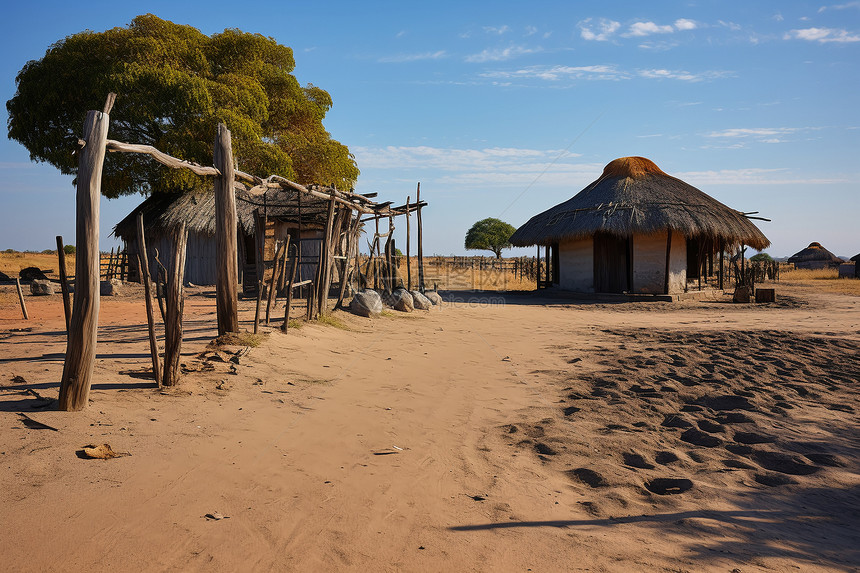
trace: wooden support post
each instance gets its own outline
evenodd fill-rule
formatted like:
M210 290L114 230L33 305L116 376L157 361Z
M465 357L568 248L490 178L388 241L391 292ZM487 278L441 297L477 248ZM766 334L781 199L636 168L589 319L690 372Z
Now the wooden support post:
M183 328L183 319L184 301L183 286L186 255L187 233L185 222L181 222L173 234L173 254L171 262L171 272L168 280L166 300L167 314L167 320L165 324L165 361L163 382L165 386L174 386L178 383L180 375L180 358Z
M328 290L330 285L331 273L332 250L333 236L335 225L335 215L334 211L335 201L335 194L332 189L326 220L326 231L323 244L321 245L319 271L318 278L317 303L318 307L317 314L325 314L327 311L327 306ZM338 218L343 211L338 210Z
M410 254L411 256L410 247L411 238L410 219L410 214L409 210L410 204L410 196L407 196L406 205L406 244L407 278L407 290L412 291L411 263Z
M377 290L379 289L379 274L377 269L377 265L374 257L374 253L378 258L379 254L379 217L374 217L375 227L375 235L373 245L371 248L371 260L374 261L373 267L374 273L374 289ZM375 253L372 251L375 247Z
M257 284L256 301L253 332L257 335L259 328L259 321L265 270L264 258L265 248L265 232L266 224L264 216L260 214L259 209L255 209L255 219L256 257L255 264Z
M71 301L66 268L65 251L62 236L56 236L59 270L61 290L63 299L64 313L67 335L69 331L71 312Z
M100 300L99 205L101 193L101 179L110 114L116 94L110 93L103 112L88 111L83 132L84 147L80 150L77 177L76 210L76 257L75 292L59 399L59 409L66 411L78 411L87 406L96 350L98 316Z
M722 290L724 289L724 246L723 241L724 240L720 239L719 246L719 289Z
M265 322L268 326L270 319L270 313L273 300L276 296L276 278L278 274L280 261L282 250L285 246L285 243L281 242L276 248L272 264L272 274L269 281L267 296L267 303L265 315Z
M237 216L235 203L234 174L231 134L224 124L219 124L214 147L214 165L221 174L215 181L216 255L216 307L219 336L229 332L238 332L238 294Z
M143 214L142 212L137 215L137 231L138 251L139 273L140 279L143 284L147 317L149 339L154 380L159 388L162 384L160 361L156 336L149 270L149 263L147 253L144 228Z
M417 209L417 223L418 275L418 290L423 293L425 292L425 283L423 250L423 231L420 195L420 181L417 187L416 199Z
M350 212L345 225L346 231L346 248L344 254L344 260L342 269L341 280L337 302L335 306L336 309L343 308L343 302L345 295L347 283L351 275L350 268L350 263L353 258L353 250L357 248L358 238L357 234L360 223L360 212L353 221L352 217L352 213Z
M29 320L29 318L24 299L22 288L20 284L20 279L16 276L16 287L20 305L21 307L24 320Z
M540 245L537 245L536 269L536 288L539 289L541 288L541 276L540 253Z
M293 257L287 279L285 308L284 317L284 321L281 327L284 333L288 332L291 307L293 295L293 282L294 284L298 260L298 245L297 243L296 253Z
M664 294L669 294L670 284L670 270L671 252L672 234L672 230L670 227L667 232L666 255L665 265L664 284Z

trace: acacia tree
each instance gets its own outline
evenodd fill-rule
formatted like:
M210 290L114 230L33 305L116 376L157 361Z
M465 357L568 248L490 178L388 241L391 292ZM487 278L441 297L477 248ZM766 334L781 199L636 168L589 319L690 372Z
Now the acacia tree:
M349 189L360 173L347 147L332 138L321 124L332 103L329 93L313 85L301 86L292 74L295 64L292 50L265 36L230 29L208 36L190 26L178 25L149 14L136 17L127 28L118 27L101 33L87 31L72 35L51 46L42 59L28 62L18 74L16 95L7 102L9 137L25 145L33 161L48 162L65 174L77 173L76 145L83 116L88 109L100 109L107 92L119 94L111 115L111 137L125 142L151 145L171 155L206 165L212 164L212 143L217 123L223 122L231 129L234 155L241 170L264 176L275 173L305 184L318 183ZM180 190L201 185L201 180L187 170L166 169L140 154L110 154L104 165L102 191L105 196Z
M501 258L501 250L511 247L510 240L511 235L515 232L515 228L507 223L495 218L487 218L475 223L468 231L465 238L465 248L469 250L489 250L496 254L496 258Z

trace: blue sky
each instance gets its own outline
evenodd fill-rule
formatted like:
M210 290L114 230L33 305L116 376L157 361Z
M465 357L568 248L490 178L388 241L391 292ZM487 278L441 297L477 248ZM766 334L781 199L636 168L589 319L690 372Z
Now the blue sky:
M152 2L116 3L20 2L5 8L5 32L0 38L0 97L4 102L14 95L16 73L28 60L41 58L52 42L85 29L99 31L128 24L133 17L146 12L214 34L228 27L270 36L295 50L297 79L327 89L335 102L324 124L334 137L351 147L362 173L355 189L399 202L414 194L417 181L431 206L425 211L425 254L464 254L463 239L471 223L486 217L499 217L518 227L534 214L569 198L599 176L605 164L620 156L640 155L732 207L774 219L759 225L774 244L768 251L775 256L790 255L815 240L843 257L860 253L860 101L860 2L498 2L250 2ZM50 249L57 234L74 241L74 191L70 180L48 165L30 163L27 151L19 144L0 137L0 249ZM102 201L102 250L117 244L107 233L141 198Z

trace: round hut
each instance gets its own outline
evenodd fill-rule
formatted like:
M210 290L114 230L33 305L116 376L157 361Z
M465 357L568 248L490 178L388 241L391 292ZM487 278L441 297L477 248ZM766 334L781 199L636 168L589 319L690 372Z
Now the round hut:
M836 268L844 262L841 258L833 254L817 242L811 242L809 246L791 256L786 262L793 263L797 269L813 269Z
M688 280L714 273L714 260L717 256L722 267L722 254L747 244L761 251L771 243L744 214L728 207L687 183L665 173L650 160L642 157L623 157L608 163L601 176L569 200L533 217L518 229L510 239L514 246L545 246L552 251L549 281L562 289L581 292L670 294L686 291Z

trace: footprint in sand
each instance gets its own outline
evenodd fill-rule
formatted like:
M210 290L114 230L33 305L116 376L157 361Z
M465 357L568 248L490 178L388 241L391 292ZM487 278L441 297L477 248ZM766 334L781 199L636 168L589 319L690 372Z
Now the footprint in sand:
M836 455L828 453L809 453L803 455L813 462L822 465L830 467L845 467L845 462Z
M569 476L576 479L576 480L586 484L593 488L606 487L609 485L601 474L588 468L576 468L576 469L565 471Z
M768 473L766 474L755 474L754 477L755 481L763 485L771 487L797 483L796 480L794 480L785 475L773 473Z
M661 424L663 427L676 428L692 428L692 423L688 421L678 414L667 414Z
M724 426L718 423L706 419L702 419L697 422L698 427L702 430L709 433L725 433L726 430Z
M764 443L771 443L775 442L775 438L754 432L735 432L734 437L735 442L748 445Z
M822 469L817 466L805 463L798 457L778 452L762 451L754 451L750 457L753 461L763 468L785 474L798 475L809 475Z
M665 465L676 462L680 459L675 453L668 451L658 451L655 455L655 461L661 465Z
M647 490L658 495L666 495L679 494L688 491L694 486L691 480L683 478L656 478L645 483L644 485Z
M646 461L644 457L640 454L633 452L627 452L623 454L622 453L624 464L635 468L646 469L654 469L655 466Z
M722 444L722 440L710 434L701 431L695 428L690 428L681 434L680 439L683 441L696 445L706 447L715 447Z

